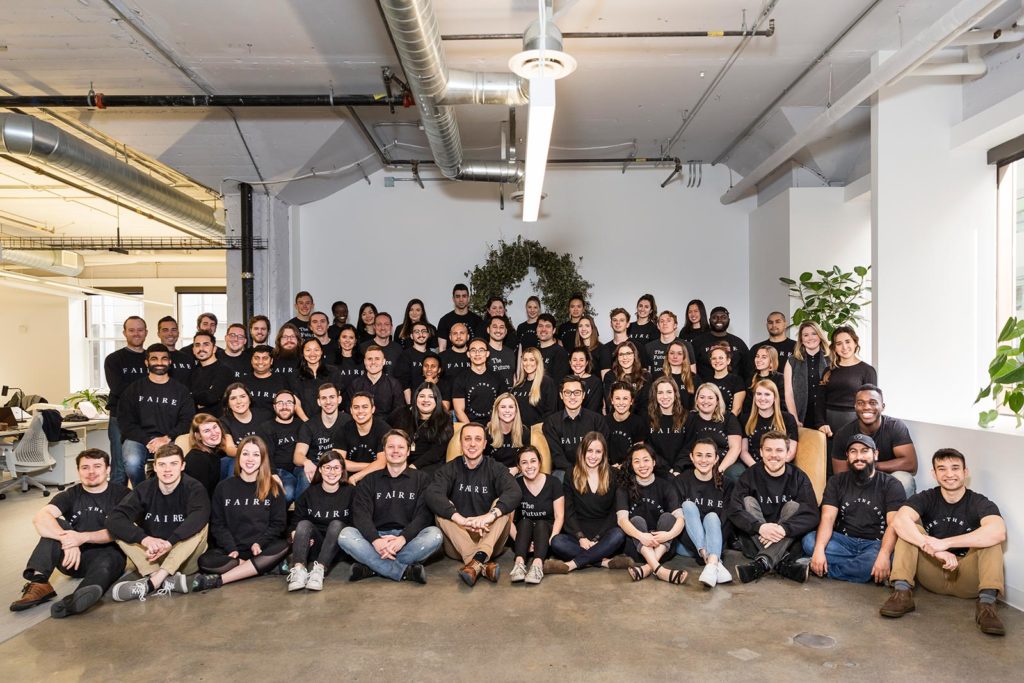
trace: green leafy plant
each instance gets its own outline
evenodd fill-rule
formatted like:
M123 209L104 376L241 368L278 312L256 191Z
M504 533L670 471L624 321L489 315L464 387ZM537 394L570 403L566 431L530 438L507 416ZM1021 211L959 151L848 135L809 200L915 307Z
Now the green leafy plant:
M98 390L84 389L73 393L65 398L62 403L66 407L74 407L83 401L91 403L100 413L105 412L108 396L104 393L100 393Z
M998 337L996 355L989 366L989 384L980 391L976 399L975 404L990 396L998 407L979 413L979 426L988 427L996 420L999 414L999 406L1006 406L1015 415L1017 427L1020 427L1024 418L1024 321L1011 316L1004 325Z
M577 269L577 263L583 260L568 253L558 254L548 249L535 240L525 240L519 235L514 242L499 241L498 246L489 246L486 262L466 272L471 292L471 309L484 314L488 298L494 296L500 297L510 305L509 295L527 277L530 266L535 269L536 279L530 283L540 298L544 309L560 317L567 310L569 299L575 293L581 293L587 302L587 313L594 315L589 303L589 293L594 284L582 278Z
M843 271L838 265L829 270L817 270L816 273L803 272L797 280L780 276L779 281L788 286L791 297L798 298L801 304L793 314L791 325L795 327L808 320L818 323L827 334L831 335L834 329L842 325L856 326L864 322L863 309L871 303L867 295L872 291L866 279L871 266L855 266L851 272Z

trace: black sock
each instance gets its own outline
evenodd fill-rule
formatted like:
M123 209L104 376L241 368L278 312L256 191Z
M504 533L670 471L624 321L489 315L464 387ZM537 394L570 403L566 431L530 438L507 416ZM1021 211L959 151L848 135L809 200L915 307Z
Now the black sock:
M45 583L49 581L49 577L33 570L26 569L23 576L27 581L34 583Z
M482 551L478 551L478 552L474 554L473 559L478 562L483 563L487 562L488 558L488 555Z
M153 582L151 577L147 580L146 585L147 589L146 594L148 594L157 590L161 587L160 586L156 586Z

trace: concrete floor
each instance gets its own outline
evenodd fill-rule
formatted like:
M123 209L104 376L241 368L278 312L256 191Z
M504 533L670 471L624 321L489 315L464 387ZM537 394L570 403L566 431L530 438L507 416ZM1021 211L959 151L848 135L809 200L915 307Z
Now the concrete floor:
M5 680L94 681L130 675L133 680L228 680L247 675L261 681L297 680L334 675L357 681L403 678L414 680L651 680L706 679L815 680L819 679L904 680L1016 680L1024 666L1024 614L1004 606L999 610L1011 635L1004 638L985 637L973 624L973 602L918 593L918 611L899 620L881 619L876 610L887 594L886 589L815 579L802 586L770 576L752 585L731 584L708 592L698 583L692 562L678 559L671 564L692 570L686 586L676 587L651 579L633 585L624 572L589 570L576 575L547 577L539 586L479 583L473 590L457 581L457 563L445 559L428 566L429 585L394 584L377 578L349 585L347 564L338 565L321 593L287 594L284 577L260 577L204 594L150 599L143 603L113 603L108 597L88 614L61 621L47 618L31 625L48 607L16 615L6 612L4 621L24 630L0 644ZM0 533L4 565L23 564L33 541L29 519L44 499L16 494L0 504ZM8 566L2 583L13 600L21 583ZM816 648L799 642L800 633L835 639ZM506 553L501 564L507 573L511 561Z

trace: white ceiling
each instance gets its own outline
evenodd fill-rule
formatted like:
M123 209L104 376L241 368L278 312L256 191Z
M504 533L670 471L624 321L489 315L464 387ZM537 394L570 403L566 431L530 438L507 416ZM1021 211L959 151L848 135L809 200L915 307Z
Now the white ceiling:
M374 2L365 0L120 0L216 94L381 93L381 66L400 69ZM580 63L576 73L559 83L554 156L658 155L740 41L736 38L704 39L567 39L566 48ZM344 110L236 108L233 116L225 109L61 110L106 134L141 151L217 190L229 179L273 179L342 168L362 159L366 173L379 169L378 162ZM113 11L108 0L36 0L7 3L0 42L0 88L15 94L85 95L91 85L104 94L200 94L198 86ZM712 161L872 0L780 0L772 15L777 25L774 37L753 39L671 153L684 159ZM894 49L955 4L955 0L883 0L726 161L740 175L748 171L865 73L871 54L881 49ZM582 0L556 3L562 31L651 31L740 29L744 9L749 24L761 9L763 0ZM0 161L0 225L11 231L12 217L74 235L119 224L124 234L166 234L166 229L115 208ZM442 34L520 32L536 16L536 0L434 0ZM828 139L804 151L797 160L825 181L840 185L865 166L867 110L862 108ZM360 114L395 158L429 158L425 136L414 126L392 126L391 122L415 122L415 108L391 115L386 108L362 108ZM468 157L497 159L500 123L508 117L507 108L459 107L458 116ZM508 58L521 48L517 41L448 41L444 45L451 68L506 71ZM309 202L363 179L359 168L332 177L273 185L270 190L289 203Z

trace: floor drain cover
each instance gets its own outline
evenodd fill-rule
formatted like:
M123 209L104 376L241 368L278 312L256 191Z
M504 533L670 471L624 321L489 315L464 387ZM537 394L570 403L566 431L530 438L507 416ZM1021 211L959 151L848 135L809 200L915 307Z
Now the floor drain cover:
M798 634L793 638L794 642L811 648L820 649L832 648L836 645L836 640L829 636L803 632Z

